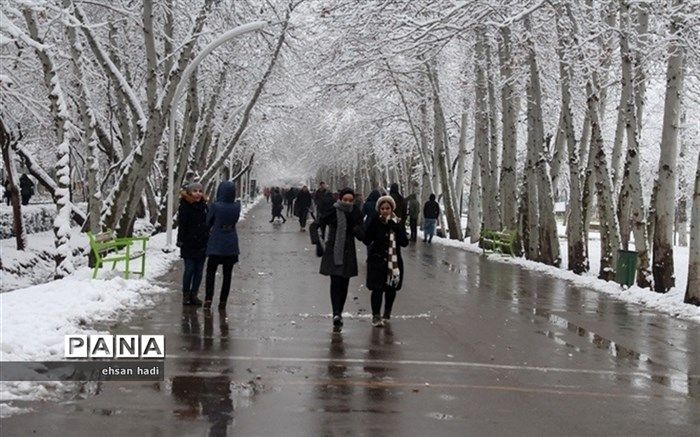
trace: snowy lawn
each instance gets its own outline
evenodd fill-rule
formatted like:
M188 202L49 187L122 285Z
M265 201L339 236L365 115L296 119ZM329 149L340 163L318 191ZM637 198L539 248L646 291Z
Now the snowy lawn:
M145 278L126 280L107 269L101 270L98 279L91 279L92 271L86 266L77 268L75 273L66 278L0 294L0 361L63 361L64 335L98 333L90 327L99 322L125 320L137 309L153 305L153 298L156 294L173 291L152 283L154 279L166 273L172 264L179 259L179 250L168 253L163 252L166 240L165 232L151 237L148 246ZM10 401L60 398L62 393L70 389L71 385L54 382L43 383L23 382L1 382L0 387L0 417L25 411L11 405ZM245 212L260 201L259 197L254 203L244 207L241 220L245 218ZM3 247L3 262L9 261L8 256ZM86 240L78 229L76 239Z
M602 280L597 278L600 267L600 241L599 234L595 232L590 232L589 243L590 271L583 275L577 275L565 269L567 265L567 240L563 238L564 227L559 227L560 255L562 259L562 269L521 258L489 253L489 260L519 265L525 268L538 271L548 275L568 280L575 285L611 295L617 299L642 305L676 317L700 322L700 307L683 303L686 288L689 256L688 247L674 246L674 260L676 280L676 286L666 294L657 293L653 291L633 286L628 289L623 289L619 284ZM463 242L434 237L433 243L454 247L477 253L483 253L476 243ZM419 231L421 238L423 234Z

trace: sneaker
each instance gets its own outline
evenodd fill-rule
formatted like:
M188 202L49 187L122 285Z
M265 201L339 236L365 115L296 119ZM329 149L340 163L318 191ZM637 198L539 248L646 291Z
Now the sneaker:
M384 314L382 317L382 318L384 322L388 322L389 321L391 317L390 314Z
M375 327L383 327L384 325L382 318L377 315L374 315L372 319L372 326Z
M342 317L340 315L337 315L333 316L333 326L337 328L342 327L343 325Z
M191 301L190 294L188 293L183 293L182 302L183 306L186 306L191 305Z

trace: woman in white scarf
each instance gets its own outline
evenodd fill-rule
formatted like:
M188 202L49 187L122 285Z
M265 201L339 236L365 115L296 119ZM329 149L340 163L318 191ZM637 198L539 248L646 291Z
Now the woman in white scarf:
M390 318L393 304L397 291L402 287L403 279L403 262L401 256L400 248L408 246L408 237L400 218L394 214L395 202L391 196L383 196L377 200L376 207L379 214L371 219L366 228L364 242L368 247L367 272L367 288L372 291L371 302L373 316L372 323L374 327L382 327ZM383 316L381 312L382 299L385 303Z

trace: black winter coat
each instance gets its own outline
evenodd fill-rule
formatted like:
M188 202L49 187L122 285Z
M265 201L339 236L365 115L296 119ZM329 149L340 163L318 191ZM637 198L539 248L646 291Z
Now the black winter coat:
M403 224L405 224L407 217L407 205L405 200L403 196L397 192L390 192L390 196L392 197L395 202L396 207L394 212L396 216L400 218Z
M205 257L209 235L209 229L206 223L208 209L206 201L203 197L198 203L194 201L186 191L182 191L178 213L178 223L177 244L180 248L180 254L181 258L195 259L200 259Z
M387 223L382 222L378 216L371 219L366 228L363 242L368 246L366 287L370 290L379 290L383 288L387 282L388 276L388 272L389 233L392 229L395 234L397 248L397 255L400 274L400 280L395 290L401 289L404 277L404 267L400 248L408 246L408 238L404 226L396 223L392 220Z
M321 216L319 220L313 222L310 226L310 234L313 244L319 241L318 227L322 225L327 225L327 239L324 253L321 260L320 273L326 276L338 276L350 278L358 275L358 267L356 249L354 238L362 241L364 236L362 214L359 208L355 206L351 212L346 214L347 224L345 246L343 257L343 265L336 266L334 260L334 248L336 235L337 223L336 208L334 207Z
M300 191L296 198L294 208L294 212L295 216L300 217L303 215L307 214L311 206L312 197L310 192L306 191Z
M424 218L433 219L438 219L440 211L440 207L437 201L433 200L428 200L424 206L423 212Z
M272 214L276 216L281 214L283 207L283 198L281 194L279 193L274 193L272 196Z

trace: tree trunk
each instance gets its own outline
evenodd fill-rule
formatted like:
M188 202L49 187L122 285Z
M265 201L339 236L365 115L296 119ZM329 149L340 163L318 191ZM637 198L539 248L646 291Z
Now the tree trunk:
M634 53L630 51L627 37L629 30L629 8L622 2L620 13L620 23L622 31L620 37L620 45L622 61L622 79L623 93L627 100L619 104L626 106L618 112L623 115L624 126L626 130L623 135L627 137L627 150L622 179L617 211L621 232L621 244L623 249L627 249L630 231L634 233L635 249L638 253L637 276L637 284L641 287L651 287L651 276L647 238L646 214L644 204L641 183L639 151L639 134L636 116L634 89L632 81L632 69Z
M693 198L693 202L691 220L689 259L688 276L684 302L694 304L700 307L700 152L698 156Z
M600 225L601 255L599 278L606 280L614 280L617 257L617 251L619 247L619 229L612 193L612 188L603 141L599 117L598 106L597 80L594 76L587 84L588 97L587 101L591 122L591 153L594 160L595 184L598 206L598 213Z
M561 14L557 14L557 31L558 39L557 52L559 59L559 68L561 83L562 105L561 112L565 139L567 145L570 186L569 193L568 218L566 225L568 264L567 268L577 274L581 274L588 270L588 262L585 248L582 203L579 151L575 136L571 103L571 82L572 74L571 65L565 60L565 50L571 47L572 43L569 36L571 32L563 26ZM575 34L573 39L578 40Z
M14 162L13 149L12 144L21 141L22 135L20 130L19 137L15 138L14 134L5 127L3 119L0 117L0 146L2 149L2 154L5 171L5 177L7 182L4 186L5 190L9 190L10 198L13 214L13 228L16 244L17 251L24 251L27 247L27 239L21 209L19 186L19 181Z
M452 186L452 182L449 176L448 167L446 156L444 130L444 116L439 94L439 85L437 72L433 66L426 64L433 93L433 105L435 121L434 126L434 136L435 150L437 157L437 164L443 196L444 210L450 239L460 240L462 239L460 222L453 203Z
M681 98L681 107L682 105L680 120L681 131L680 134L680 151L678 159L678 195L675 220L675 231L678 237L677 245L687 248L688 244L688 192L687 163L687 152L686 123L686 111Z
M36 54L41 62L44 75L44 81L49 91L49 98L54 130L57 141L55 171L56 169L56 186L54 198L57 206L57 211L53 227L55 239L54 243L56 250L54 279L61 279L74 271L74 266L71 259L72 253L69 245L70 241L72 203L70 201L70 171L69 167L70 153L70 124L67 104L58 73L48 48L40 49L36 48ZM40 43L43 43L40 37L36 19L33 11L26 8L23 12L32 39Z
M528 184L536 182L536 190L529 188L529 196L535 191L536 203L530 200L530 207L537 205L538 213L538 221L529 223L531 228L530 235L530 245L533 245L533 228L537 228L538 238L539 254L536 259L547 264L558 266L561 260L559 256L559 247L556 222L554 212L554 202L552 190L548 151L549 139L545 142L542 114L542 95L534 43L528 38L528 51L529 79L527 88L528 102L528 144L531 149L528 152L528 166L534 165L532 177ZM529 34L531 31L529 18L525 18L525 26ZM535 217L531 214L528 220ZM537 174L536 180L534 176L535 170ZM534 251L529 253L534 256Z
M472 162L469 194L468 207L468 213L466 234L470 237L470 242L473 243L479 241L480 237L482 220L481 207L481 188L479 168L480 167L479 158L479 154L474 151L472 154Z
M673 232L674 208L676 185L676 172L678 148L678 127L680 111L680 97L683 91L684 50L675 39L670 39L668 50L669 54L666 77L667 81L661 144L661 152L659 162L658 175L659 181L656 199L653 247L653 266L654 290L661 293L666 293L675 285L673 251ZM674 15L671 19L671 34L675 35L679 30L681 17ZM676 0L672 3L676 8L681 4L680 0Z
M500 180L501 217L504 228L513 231L517 229L518 218L517 213L517 175L516 171L517 141L517 118L520 104L518 95L514 90L512 65L514 61L511 55L510 38L510 28L503 26L501 30L501 44L499 50L499 57L502 83L501 98L502 124L502 137L503 147Z

